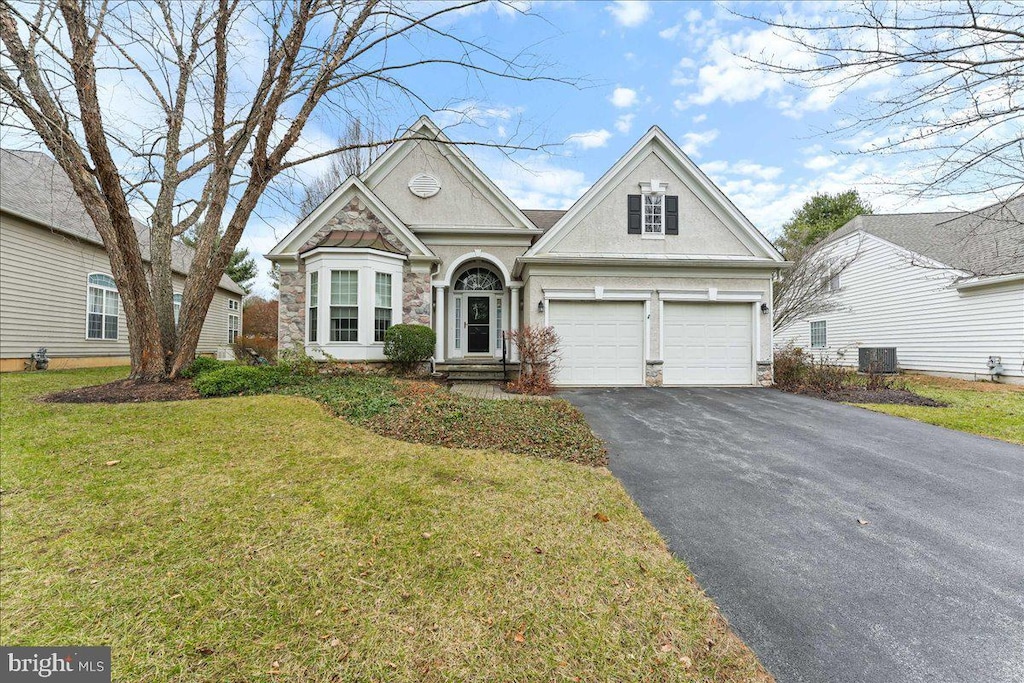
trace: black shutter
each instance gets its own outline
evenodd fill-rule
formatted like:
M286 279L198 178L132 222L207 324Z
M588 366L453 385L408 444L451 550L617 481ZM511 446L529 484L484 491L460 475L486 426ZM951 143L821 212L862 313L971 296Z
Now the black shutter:
M627 230L628 234L642 234L642 199L641 195L628 195L627 207L628 209L628 215Z
M678 201L678 196L665 196L665 233L668 235L679 235L679 230Z

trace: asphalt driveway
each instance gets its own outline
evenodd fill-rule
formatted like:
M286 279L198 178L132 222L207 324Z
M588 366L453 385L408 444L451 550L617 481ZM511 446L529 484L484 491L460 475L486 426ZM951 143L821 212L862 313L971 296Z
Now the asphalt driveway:
M1024 682L1024 448L851 407L765 389L657 389L570 390L560 394L579 407L610 448L610 467L680 558L684 559L734 627L780 682Z

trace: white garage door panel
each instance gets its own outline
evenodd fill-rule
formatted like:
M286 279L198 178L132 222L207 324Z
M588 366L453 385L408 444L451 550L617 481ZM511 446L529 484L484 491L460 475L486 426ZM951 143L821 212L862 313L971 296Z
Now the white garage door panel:
M663 382L667 385L748 385L753 383L753 320L752 305L747 303L666 303L664 305L664 353Z
M643 385L644 306L642 302L549 301L549 322L561 339L561 357L554 381L561 385Z

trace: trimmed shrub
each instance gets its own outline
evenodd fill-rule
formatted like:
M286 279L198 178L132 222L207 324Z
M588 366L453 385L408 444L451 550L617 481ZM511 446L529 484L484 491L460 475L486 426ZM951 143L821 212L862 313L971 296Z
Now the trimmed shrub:
M207 373L219 370L227 366L223 362L207 356L198 356L188 365L179 372L180 376L187 379L193 379Z
M202 397L224 396L244 394L259 394L268 392L269 390L286 382L290 375L287 369L280 366L258 366L232 365L199 375L192 384Z
M286 372L294 376L304 376L309 377L316 376L320 370L320 366L317 361L312 358L306 353L304 349L300 348L298 349L283 349L278 356L278 365Z
M385 334L384 347L384 356L406 369L410 369L417 363L428 360L434 353L436 338L435 332L428 326L413 324L399 324L389 328Z
M277 339L258 335L239 335L235 341L233 347L235 358L238 362L248 365L257 365L262 364L250 354L250 350L257 354L270 364L276 363L277 357Z

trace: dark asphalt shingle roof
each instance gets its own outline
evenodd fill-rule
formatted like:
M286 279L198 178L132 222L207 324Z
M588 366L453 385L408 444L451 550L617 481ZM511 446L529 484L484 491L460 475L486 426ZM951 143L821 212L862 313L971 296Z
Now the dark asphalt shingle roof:
M856 217L833 234L828 241L834 241L857 231L863 231L951 267L982 275L999 275L1024 273L1024 194L972 212L951 212L865 215Z
M52 158L42 152L0 149L0 208L25 217L59 232L102 246L102 240L63 170ZM172 269L179 274L187 275L194 256L193 249L175 239L172 243ZM134 220L143 258L149 261L149 228L140 221ZM239 294L245 292L226 275L220 279L219 287Z
M565 210L527 209L522 209L523 214L532 221L537 228L546 231L552 227L566 212Z

